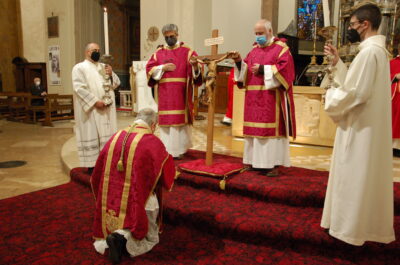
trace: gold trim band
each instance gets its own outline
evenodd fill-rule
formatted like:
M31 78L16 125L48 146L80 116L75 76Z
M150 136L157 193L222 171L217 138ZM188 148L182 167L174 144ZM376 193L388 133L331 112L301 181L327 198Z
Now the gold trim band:
M122 229L125 220L128 201L131 183L132 170L132 166L136 149L139 142L142 138L145 135L141 133L137 133L134 138L130 145L128 157L127 162L127 166L126 170L124 186L123 187L123 191L121 199L120 209L119 216L119 228Z
M266 90L264 85L250 85L245 88L248 90Z
M184 78L162 78L159 82L160 84L163 83L175 82L179 82L186 83L186 80L188 79Z
M119 131L114 137L111 143L107 154L107 158L106 162L104 175L102 189L102 229L104 238L106 238L108 234L107 233L106 220L107 202L109 183L110 170L112 162L115 145L122 131Z
M185 114L185 110L166 110L164 111L159 111L158 114L161 115L174 115Z
M274 123L265 123L249 122L245 122L244 121L243 126L249 127L260 128L276 128L277 124L276 122Z
M287 82L284 78L279 72L276 66L277 65L272 65L272 68L271 66L274 76L275 74L276 80L277 78L279 82L284 86L286 90L289 89L289 86Z

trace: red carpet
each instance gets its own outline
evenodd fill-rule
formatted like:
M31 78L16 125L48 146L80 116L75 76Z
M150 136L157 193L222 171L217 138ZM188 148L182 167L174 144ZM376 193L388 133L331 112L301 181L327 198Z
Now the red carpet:
M328 236L319 226L327 178L327 173L297 168L284 168L282 176L275 178L260 176L255 172L246 172L232 176L228 179L226 191L219 191L218 179L183 173L172 193L165 193L164 210L164 219L167 223L158 245L150 252L134 259L125 258L122 264L400 264L400 240L388 245L369 243L363 247L352 247ZM71 171L72 182L56 187L0 201L0 264L109 264L107 258L96 253L92 246L91 233L94 199L88 185L89 177L78 168ZM204 153L192 151L181 162L204 157ZM399 213L400 187L396 183L395 190L396 212ZM400 215L396 214L396 234L400 236ZM233 162L241 159L215 155Z

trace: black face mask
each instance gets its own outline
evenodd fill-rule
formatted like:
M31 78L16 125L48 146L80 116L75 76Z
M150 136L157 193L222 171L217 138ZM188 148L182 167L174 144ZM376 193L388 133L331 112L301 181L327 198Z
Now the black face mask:
M91 55L91 59L95 62L98 62L100 58L100 53L96 51L93 51Z
M174 36L167 36L166 35L165 40L169 47L170 45L171 47L175 45L177 42L177 38Z
M356 31L358 30L352 29L351 29L347 31L347 38L351 43L360 42L361 38L360 40L360 34Z

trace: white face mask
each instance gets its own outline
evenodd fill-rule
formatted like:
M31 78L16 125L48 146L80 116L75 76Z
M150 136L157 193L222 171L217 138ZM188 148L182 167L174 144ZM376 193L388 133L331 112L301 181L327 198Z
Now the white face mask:
M41 85L40 84L40 81L36 81L35 84L37 86Z

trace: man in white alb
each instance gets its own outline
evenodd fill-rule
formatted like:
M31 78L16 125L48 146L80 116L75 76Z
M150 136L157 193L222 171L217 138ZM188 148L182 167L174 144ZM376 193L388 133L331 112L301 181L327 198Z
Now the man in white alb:
M380 8L373 4L364 4L356 9L351 15L347 38L352 42L360 41L359 52L348 69L339 58L337 49L330 45L325 46L325 54L333 57L334 77L332 88L328 89L326 94L325 111L337 125L332 161L324 207L321 226L329 230L330 235L352 245L362 245L367 241L373 241L383 243L389 243L395 240L393 224L393 194L391 116L390 76L388 52L385 48L385 37L377 33L381 20Z
M120 83L118 76L113 72L111 66L100 63L100 48L98 44L94 43L88 43L85 49L85 60L77 64L73 67L72 74L74 103L75 127L75 131L78 148L78 153L81 167L88 167L88 172L91 173L95 164L100 151L108 140L117 130L116 108L114 90ZM111 78L111 88L108 94L110 102L105 99L106 93L104 84L106 83L105 74Z

